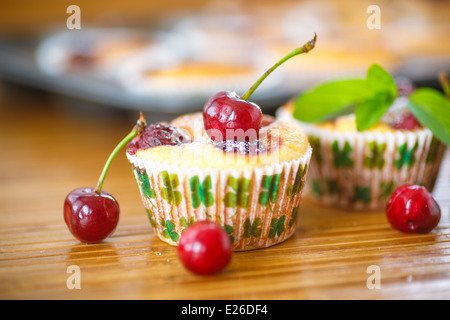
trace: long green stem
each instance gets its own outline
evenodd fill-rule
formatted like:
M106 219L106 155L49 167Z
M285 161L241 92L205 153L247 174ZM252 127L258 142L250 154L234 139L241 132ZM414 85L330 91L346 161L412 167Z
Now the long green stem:
M241 96L241 99L246 100L248 100L253 93L266 77L279 66L286 61L295 56L300 54L309 52L311 50L315 47L317 36L318 35L314 34L314 38L303 45L303 46L296 49L291 52L277 62L270 68Z
M94 191L95 192L99 194L101 193L102 186L112 161L120 150L132 139L138 134L136 130L133 129L116 147L111 154L108 159L103 169L97 185Z
M439 74L439 81L443 89L444 93L449 100L450 98L450 83L446 73L444 72L446 71L441 71Z
M123 139L118 144L110 155L103 169L94 192L101 194L102 187L107 173L112 162L118 152L136 136L141 133L144 129L145 131L146 123L145 119L142 113L140 113L140 117L137 123L134 127L132 131Z

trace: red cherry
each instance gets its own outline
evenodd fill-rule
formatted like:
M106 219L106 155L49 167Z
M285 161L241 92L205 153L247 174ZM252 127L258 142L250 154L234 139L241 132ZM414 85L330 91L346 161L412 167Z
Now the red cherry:
M439 205L433 197L424 187L416 185L406 185L397 188L393 193L388 201L386 208L387 217L391 225L398 230L407 233L427 233L434 229L439 223L441 216L441 211Z
M164 145L180 145L188 142L189 138L185 135L177 128L168 124L164 123L159 123L150 125L138 136L137 136L127 144L127 152L130 154L134 154L140 149L144 149L157 146Z
M216 223L209 221L200 221L193 224L184 231L181 236L178 247L178 255L182 263L187 269L195 274L202 275L208 275L215 274L221 271L230 263L232 254L231 242L229 237L225 231Z
M102 187L111 163L119 151L135 137L144 131L146 124L145 118L141 112L138 122L131 132L123 139L118 144L109 157L104 167L97 184L96 188L82 188L76 189L69 193L64 202L63 212L65 221L70 232L79 240L86 243L96 243L102 241L114 232L118 223L120 210L116 199L109 193L103 190Z
M223 91L215 94L207 101L204 107L203 112L204 127L210 138L217 142L229 140L249 140L251 141L256 139L260 130L263 117L261 109L254 103L241 99L233 92ZM236 131L238 129L242 130ZM245 136L240 135L245 134Z
M79 188L69 193L64 202L64 219L70 231L76 238L85 243L96 243L105 239L113 233L118 223L120 210L117 202L111 194L103 190L99 193L95 192L93 188Z
M313 39L302 46L292 51L277 62L262 75L242 96L238 97L236 93L227 91L222 91L215 94L205 103L203 111L204 128L209 137L217 143L229 140L236 140L253 142L258 139L259 131L262 125L263 115L261 109L256 104L249 101L248 100L253 93L267 76L283 63L289 59L297 55L308 52L314 48L317 37L316 34Z
M401 119L396 119L391 125L394 129L405 130L415 130L421 128L422 126L417 120L414 116L414 115L410 113L407 113L400 118Z

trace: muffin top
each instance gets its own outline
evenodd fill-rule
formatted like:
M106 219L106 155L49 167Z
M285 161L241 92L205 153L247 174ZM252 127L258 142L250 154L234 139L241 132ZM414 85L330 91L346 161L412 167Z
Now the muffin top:
M392 133L398 130L409 130L411 131L423 129L423 128L417 121L411 113L406 107L407 99L406 97L397 98L394 103L382 118L382 119L365 131L370 132L390 132ZM316 127L330 131L345 132L357 132L356 120L355 113L342 115L326 121L314 123ZM287 115L292 116L294 109L294 101L289 101L279 109L279 114L285 116Z
M193 167L219 169L237 169L259 167L289 161L300 158L306 153L309 146L307 136L299 125L289 120L281 120L268 116L264 117L262 126L257 140L251 142L247 141L235 141L213 142L204 130L202 113L199 112L180 116L168 124L159 124L168 128L165 132L165 143L157 143L150 147L142 146L138 144L146 139L158 140L158 137L146 137L146 131L135 138L127 147L127 152L143 159L174 165Z

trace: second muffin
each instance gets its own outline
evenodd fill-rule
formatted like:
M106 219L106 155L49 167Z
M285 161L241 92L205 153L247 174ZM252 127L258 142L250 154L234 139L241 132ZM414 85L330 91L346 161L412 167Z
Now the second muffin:
M431 191L434 186L445 149L445 145L435 138L428 128L419 127L412 129L396 129L386 122L381 122L368 130L361 132L356 130L354 114L339 117L333 120L315 124L302 123L303 129L307 132L313 152L308 183L309 187L308 195L317 201L324 204L359 210L379 210L384 209L387 200L396 187L407 184L421 184ZM278 110L278 115L283 118L292 117L292 101ZM398 99L395 104L400 108L404 107L405 99Z
M229 235L232 242L233 250L240 251L267 247L284 241L293 235L296 229L303 188L312 152L305 134L297 124L288 120L277 120L267 117L260 133L261 144L258 150L247 150L245 144L235 147L214 145L204 131L201 112L178 117L169 124L159 124L166 138L177 142L146 148L139 148L139 140L155 138L143 133L130 143L127 153L139 187L143 203L154 231L160 239L172 245L177 245L181 233L194 222L200 220L212 220L222 226Z

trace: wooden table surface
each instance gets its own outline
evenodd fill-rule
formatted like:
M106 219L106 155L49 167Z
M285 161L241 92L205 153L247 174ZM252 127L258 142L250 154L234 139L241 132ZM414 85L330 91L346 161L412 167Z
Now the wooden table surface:
M230 266L219 275L207 277L195 276L184 269L177 257L175 248L164 243L155 237L140 200L138 190L124 153L113 162L104 187L118 199L121 207L121 216L118 228L112 237L101 243L93 245L82 244L70 234L63 220L63 201L68 191L81 186L95 186L105 161L116 144L134 125L137 115L107 110L78 111L63 106L61 101L34 96L16 95L12 98L6 87L0 95L0 299L320 299L450 299L450 158L447 153L434 194L441 206L442 218L438 227L431 234L419 235L402 234L391 228L382 212L344 212L318 206L305 199L302 204L298 230L293 237L284 243L262 250L234 253ZM79 266L81 290L67 288L68 266ZM379 272L380 288L370 289L366 283L371 275L370 266L375 266Z

